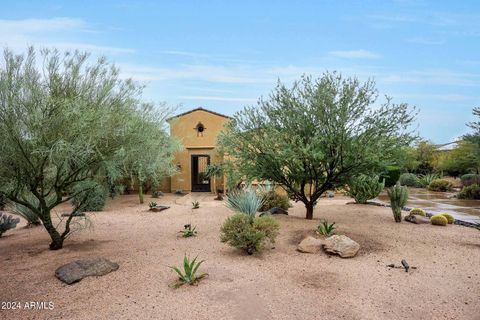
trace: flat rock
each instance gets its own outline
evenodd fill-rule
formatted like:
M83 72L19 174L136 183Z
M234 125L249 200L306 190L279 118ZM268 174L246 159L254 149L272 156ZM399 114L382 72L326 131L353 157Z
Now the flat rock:
M149 211L155 212L159 212L170 208L170 206L160 206L162 205L155 207L154 208L150 208Z
M301 241L297 247L297 250L304 253L316 253L320 251L322 243L322 240L315 238L311 236L308 236Z
M277 207L272 207L274 208L269 209L269 212L272 214L283 214L288 215L288 212L285 210L281 208Z
M404 219L405 221L410 222L416 224L428 224L430 223L430 219L427 217L425 217L417 215L406 215Z
M88 258L75 261L64 265L58 268L55 272L55 276L62 281L68 284L72 284L81 280L86 277L91 276L102 276L107 274L118 269L120 265L105 258L99 257L95 257L93 258Z
M343 258L348 258L353 257L359 252L360 246L358 243L344 235L334 235L329 237L323 241L323 247L326 252L337 254Z

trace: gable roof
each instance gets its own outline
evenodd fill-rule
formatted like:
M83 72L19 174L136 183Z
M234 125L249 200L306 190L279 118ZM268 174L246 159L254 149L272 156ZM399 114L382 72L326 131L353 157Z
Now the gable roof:
M202 111L206 112L222 117L229 119L232 119L232 117L228 116L200 107L188 111L177 115L176 115L166 119L167 123L168 122L173 119L184 116L185 115L198 111Z

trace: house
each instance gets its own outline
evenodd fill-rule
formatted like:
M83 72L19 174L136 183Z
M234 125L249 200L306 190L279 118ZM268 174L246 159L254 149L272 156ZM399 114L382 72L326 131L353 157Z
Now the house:
M173 192L180 190L187 192L214 192L216 188L223 188L224 178L220 179L213 184L213 179L206 178L204 173L208 165L212 163L218 163L222 161L222 157L218 154L217 145L217 139L224 126L230 121L230 117L200 107L180 114L167 119L170 126L170 134L181 142L183 146L183 150L176 153L174 163L177 167L178 173L166 179L162 186L162 191Z

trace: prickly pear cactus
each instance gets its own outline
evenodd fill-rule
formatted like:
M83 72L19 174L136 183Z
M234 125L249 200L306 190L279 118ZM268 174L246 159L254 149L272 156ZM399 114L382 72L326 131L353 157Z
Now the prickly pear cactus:
M401 211L402 213L402 208L406 205L408 198L408 190L406 186L402 186L397 181L397 184L387 191L388 195L389 195L392 211L394 216L395 222L401 222L402 216Z
M20 219L18 218L14 218L10 215L5 214L7 213L0 212L0 237L1 237L3 233L10 229L11 229L15 228L18 223L20 222Z

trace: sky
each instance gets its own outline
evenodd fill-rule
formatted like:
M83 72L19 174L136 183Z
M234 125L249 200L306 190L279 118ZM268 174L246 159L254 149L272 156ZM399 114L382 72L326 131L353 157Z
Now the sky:
M374 79L381 97L391 96L394 103L407 103L418 108L419 112L415 126L420 136L436 143L445 143L453 141L469 130L465 124L473 120L471 109L480 104L480 0L451 1L433 0L338 1L334 0L300 1L122 1L48 1L0 0L0 45L21 53L31 44L38 48L55 47L64 50L78 49L91 52L93 57L105 56L120 68L122 78L130 77L145 85L144 98L148 101L178 106L178 112L200 107L230 115L248 105L255 105L259 97L268 95L279 80L289 85L303 74L319 77L324 71L339 71L345 76L354 76L363 81Z

